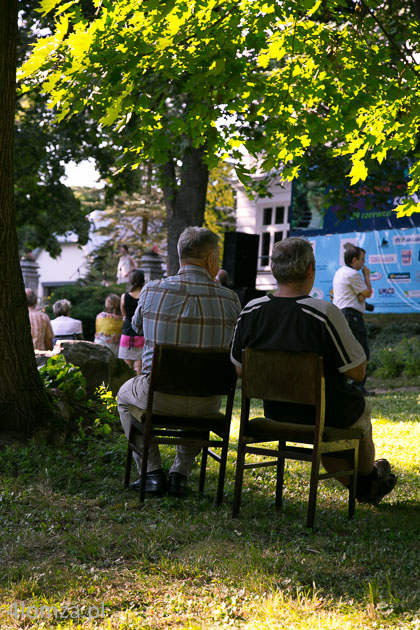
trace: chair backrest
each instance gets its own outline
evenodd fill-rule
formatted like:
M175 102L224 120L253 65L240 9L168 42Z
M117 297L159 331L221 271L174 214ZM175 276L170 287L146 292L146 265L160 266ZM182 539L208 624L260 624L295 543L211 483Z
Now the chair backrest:
M173 345L155 345L154 349L150 387L156 392L174 395L189 396L203 396L226 395L230 393L236 382L236 373L230 358L229 349L202 349L182 347Z
M302 353L284 352L276 350L264 351L247 348L242 353L242 366L243 370L242 381L243 394L248 398L254 398L301 404L319 405L323 394L324 386L322 357L314 353Z

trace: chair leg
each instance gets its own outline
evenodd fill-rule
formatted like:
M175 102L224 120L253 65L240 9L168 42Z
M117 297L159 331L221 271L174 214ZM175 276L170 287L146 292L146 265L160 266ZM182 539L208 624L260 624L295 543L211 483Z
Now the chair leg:
M236 469L235 486L234 491L233 514L232 513L233 518L237 517L239 514L241 499L241 495L243 480L244 469L245 455L245 445L241 444L238 444L238 449Z
M199 481L199 491L201 494L204 490L205 481L206 475L206 471L208 455L208 447L204 446L202 452L201 465Z
M354 516L355 508L355 504L357 481L358 462L359 450L359 441L357 441L354 448L353 453L353 473L350 484L349 489L349 496L348 515L349 520Z
M314 450L311 467L310 485L308 505L307 514L307 523L306 521L307 528L314 529L314 522L316 505L320 463L320 450Z
M128 444L127 450L126 461L125 470L124 483L124 487L127 488L129 484L130 480L131 467L132 459L132 450L130 446L130 444Z
M280 456L278 458L277 468L276 489L276 500L275 504L277 509L280 509L282 505L282 501L283 489L284 478L285 458ZM283 451L285 446L285 442L278 442L278 447L279 453Z
M219 506L222 504L226 469L228 450L228 437L222 447L220 459L219 470L218 485L216 499L216 505Z
M143 442L142 463L141 467L140 486L139 499L140 503L144 503L145 497L146 481L148 460L149 448L151 436L150 435L150 431L146 431L144 435Z

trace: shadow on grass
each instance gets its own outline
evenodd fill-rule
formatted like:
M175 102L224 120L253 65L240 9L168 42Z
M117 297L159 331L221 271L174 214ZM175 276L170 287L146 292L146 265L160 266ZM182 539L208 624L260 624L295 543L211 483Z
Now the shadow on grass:
M177 627L191 618L200 620L198 627L213 627L221 623L241 625L250 619L268 618L268 602L280 615L279 593L304 614L305 606L325 607L326 613L353 615L355 627L367 627L365 615L389 628L415 617L420 606L418 586L420 559L420 537L418 465L410 461L405 467L403 457L397 464L400 474L399 487L378 507L358 506L354 520L347 521L347 494L335 481L320 484L315 534L305 528L309 470L302 462L287 465L283 511L274 508L274 469L246 471L240 518L231 519L235 453L229 453L224 502L220 510L214 507L218 468L210 462L204 495L198 495L198 466L194 469L187 497L179 500L170 497L148 498L141 508L136 494L122 488L126 441L119 433L107 437L77 441L59 448L38 444L18 444L0 453L1 487L0 519L1 601L0 626L7 617L6 605L24 599L27 603L71 601L83 603L105 601L109 617L115 619L121 611L132 611L145 624L131 627ZM389 440L389 431L398 447L398 428L389 421L381 438ZM164 466L169 468L173 453L163 447ZM410 446L417 458L417 445Z

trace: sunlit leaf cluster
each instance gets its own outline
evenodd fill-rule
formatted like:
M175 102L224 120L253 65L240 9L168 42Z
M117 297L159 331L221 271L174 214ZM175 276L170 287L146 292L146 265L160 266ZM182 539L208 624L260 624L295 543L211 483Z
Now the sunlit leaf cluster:
M262 0L103 0L95 3L95 14L87 15L80 1L46 0L40 3L43 12L56 11L56 32L39 40L19 76L28 83L41 82L60 121L87 107L102 126L130 132L126 160L135 167L147 158L163 164L172 150L191 140L194 147L204 147L209 165L213 167L218 156L240 160L243 147L260 161L266 170L282 167L284 178L294 179L306 165L311 149L321 145L328 148L331 157L348 156L350 164L347 174L351 186L366 179L373 164L380 164L390 156L411 156L409 194L417 195L420 185L417 143L420 120L419 97L420 75L418 2L365 0L279 0L273 3ZM415 197L399 208L401 214L418 210ZM242 164L238 174L245 178L247 171ZM137 123L130 128L129 122L133 116Z

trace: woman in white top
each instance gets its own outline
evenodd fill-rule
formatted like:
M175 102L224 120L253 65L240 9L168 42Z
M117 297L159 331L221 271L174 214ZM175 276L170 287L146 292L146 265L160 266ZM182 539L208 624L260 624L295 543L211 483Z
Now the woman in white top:
M60 339L83 339L82 321L71 317L70 314L71 303L67 299L63 299L54 303L53 307L53 311L56 317L55 319L51 320L51 324L54 335L54 343Z

